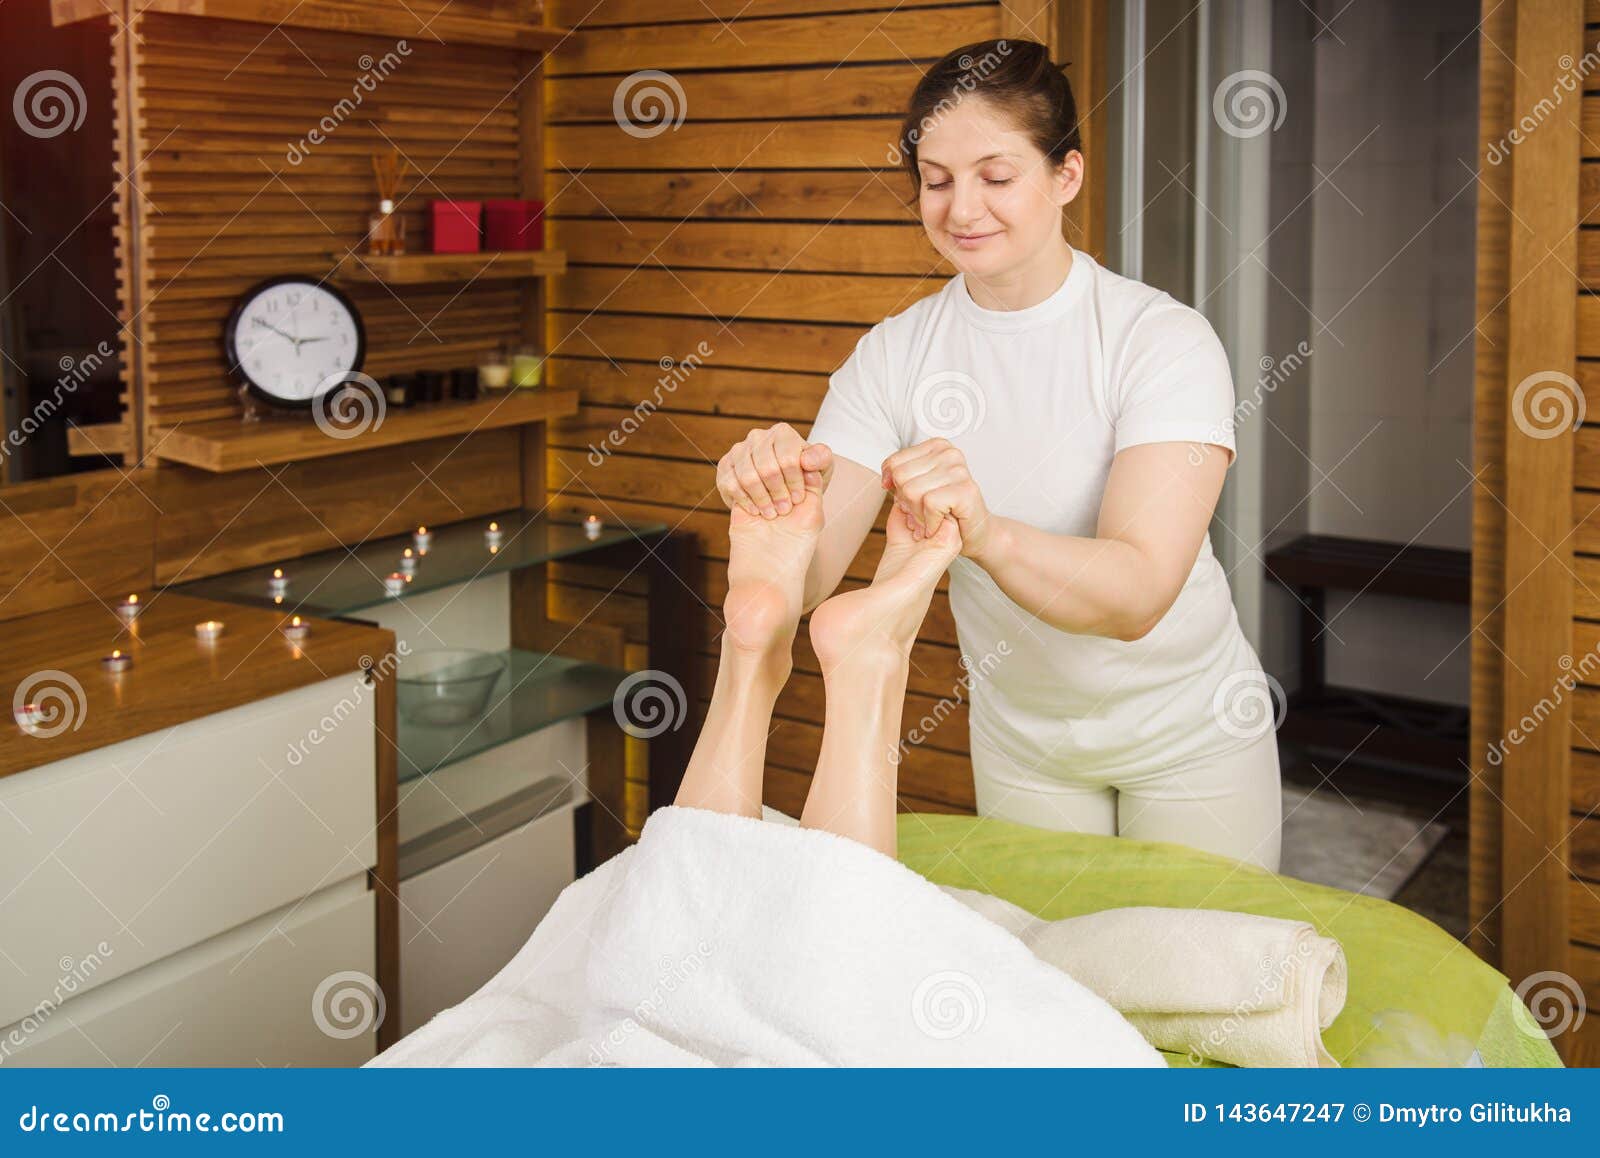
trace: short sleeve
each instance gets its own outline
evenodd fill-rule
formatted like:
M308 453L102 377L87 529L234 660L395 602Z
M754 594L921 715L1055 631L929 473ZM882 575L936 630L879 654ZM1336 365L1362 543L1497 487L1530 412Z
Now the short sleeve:
M1112 385L1112 411L1115 416L1115 452L1134 445L1165 441L1215 444L1229 449L1229 466L1236 456L1234 420L1236 402L1232 376L1222 344L1203 314L1172 301L1152 307L1139 318L1129 335L1119 375Z
M885 459L901 448L891 395L891 375L884 327L881 323L863 335L847 360L835 371L806 441L827 445L833 453L877 472Z

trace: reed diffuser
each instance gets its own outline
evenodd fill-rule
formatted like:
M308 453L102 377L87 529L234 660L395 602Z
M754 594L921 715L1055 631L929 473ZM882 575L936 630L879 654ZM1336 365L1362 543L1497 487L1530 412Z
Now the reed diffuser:
M408 168L405 159L396 148L386 155L373 154L372 163L380 199L378 211L369 218L368 241L368 254L376 256L392 256L405 254L405 232L403 219L395 213L395 200Z

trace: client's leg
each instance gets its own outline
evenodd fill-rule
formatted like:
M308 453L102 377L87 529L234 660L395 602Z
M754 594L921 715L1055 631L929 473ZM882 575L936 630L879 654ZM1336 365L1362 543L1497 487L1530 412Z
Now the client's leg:
M730 555L719 668L706 719L676 798L677 805L759 817L766 744L773 706L792 668L791 647L803 606L805 577L823 521L821 494L808 476L806 497L786 515L767 520L734 508L729 526Z
M854 838L893 857L896 851L895 816L900 727L912 645L939 579L961 548L955 521L947 518L933 539L914 540L899 507L892 508L887 525L888 542L871 586L837 595L813 610L809 631L825 680L826 708L821 753L801 819L802 824Z

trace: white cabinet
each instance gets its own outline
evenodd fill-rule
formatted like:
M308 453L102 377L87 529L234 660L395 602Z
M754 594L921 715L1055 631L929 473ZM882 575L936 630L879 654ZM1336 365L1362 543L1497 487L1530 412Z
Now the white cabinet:
M62 1024L75 1023L101 989L121 988L93 1005L119 1049L171 1028L176 979L188 968L212 977L216 1001L255 1002L250 1017L303 1021L308 1007L303 996L267 984L254 999L231 967L226 984L182 954L208 943L213 953L245 955L244 929L275 912L286 925L265 939L283 949L287 930L315 910L321 922L291 956L303 975L371 966L375 935L366 875L376 860L374 691L352 673L0 779L0 1049L24 1017L55 1031L24 1034L44 1059ZM164 1048L164 1065L205 1064L214 1047L192 1027ZM216 1017L219 1028L235 1021L209 1008L182 1019L185 1024ZM306 898L344 898L325 912ZM31 1062L32 1048L22 1048L16 1059Z

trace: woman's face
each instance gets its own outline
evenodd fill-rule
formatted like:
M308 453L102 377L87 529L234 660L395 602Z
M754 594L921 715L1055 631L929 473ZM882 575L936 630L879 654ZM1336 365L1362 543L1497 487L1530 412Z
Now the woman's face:
M1082 183L1082 156L1074 151L1057 167L1021 132L980 97L962 100L926 129L918 143L918 163L921 179L919 203L923 223L935 247L960 270L984 279L1000 276L1028 261L1061 234L1061 207L1072 200Z

